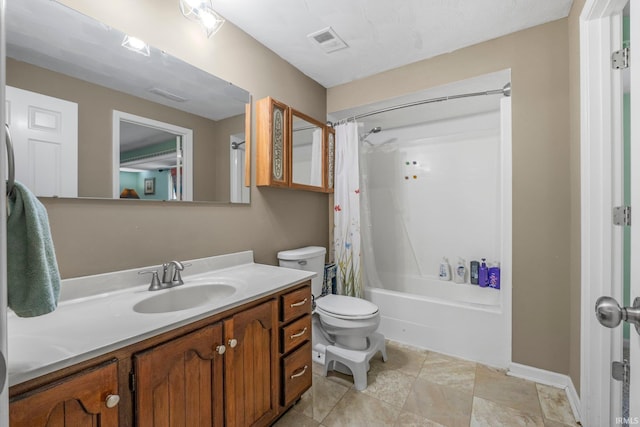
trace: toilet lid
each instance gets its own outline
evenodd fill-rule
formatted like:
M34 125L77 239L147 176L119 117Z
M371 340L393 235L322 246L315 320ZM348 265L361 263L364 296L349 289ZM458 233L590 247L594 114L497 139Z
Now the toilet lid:
M378 313L378 306L366 300L348 296L330 294L315 300L316 304L316 308L328 314L343 318L353 318L360 319L370 317Z

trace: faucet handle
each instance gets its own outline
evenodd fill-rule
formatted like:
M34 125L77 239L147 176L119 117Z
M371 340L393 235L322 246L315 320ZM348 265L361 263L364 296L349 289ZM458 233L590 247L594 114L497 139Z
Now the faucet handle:
M181 272L183 271L185 267L187 267L191 266L191 263L183 263L179 261L174 261L170 262L174 265L174 270L173 274L172 281L173 286L176 286L184 284L184 282L181 276Z
M158 276L158 272L155 270L147 270L145 271L141 271L137 273L140 274L152 274L151 284L150 285L148 289L149 291L153 291L163 289L163 288Z
M173 274L172 282L173 286L176 286L184 284L184 282L182 278L181 277L181 270L177 268L174 271L174 276Z

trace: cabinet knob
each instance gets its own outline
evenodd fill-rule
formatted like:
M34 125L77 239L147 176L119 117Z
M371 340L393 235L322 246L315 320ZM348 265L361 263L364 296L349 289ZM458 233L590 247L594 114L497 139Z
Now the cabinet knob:
M113 408L117 406L120 400L120 396L116 394L110 394L106 397L105 402L105 404L107 408Z
M223 355L226 351L226 347L223 345L220 345L216 346L215 350L219 355Z
M228 345L232 348L234 348L236 347L238 343L237 339L229 339L228 341Z

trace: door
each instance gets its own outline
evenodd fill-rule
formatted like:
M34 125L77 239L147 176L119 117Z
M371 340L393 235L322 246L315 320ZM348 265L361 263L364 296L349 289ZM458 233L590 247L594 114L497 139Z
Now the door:
M222 324L214 324L143 352L134 355L135 383L135 399L136 425L142 427L164 426L169 427L187 426L210 427L223 425L223 355L226 349L222 344Z
M630 164L631 192L631 206L635 207L637 213L640 214L640 71L640 65L636 59L635 65L629 68L630 77L629 106L631 160ZM635 424L640 424L640 315L638 315L636 325L630 327L629 336L629 356L630 366L634 368L630 369L629 415ZM640 222L636 222L637 225L631 227L631 245L630 261L631 265L629 303L640 308ZM629 21L630 29L630 45L634 46L636 50L640 49L640 4L636 1L630 1L630 17Z
M620 197L621 205L630 206L635 219L631 215L631 225L623 223L618 231L613 232L614 236L619 233L620 238L617 242L614 237L612 263L613 288L611 292L616 298L605 296L598 299L596 303L596 314L601 324L607 327L613 328L611 343L611 374L613 378L610 386L611 422L616 425L627 425L640 424L640 224L638 220L640 212L640 121L638 117L640 110L638 90L640 86L640 67L636 64L635 68L631 66L621 70L615 78L620 80L620 84L612 86L616 89L620 87L621 94L613 93L613 98L621 100L622 107L619 115L614 111L614 127L619 126L622 130L622 149L616 150L614 137L613 162L620 167L613 167L614 201L618 187L615 182L621 180ZM629 2L622 18L622 41L619 47L640 46L640 28L630 24L640 22L640 7ZM621 266L621 282L615 280L617 265ZM616 153L623 159L619 163L616 159Z
M8 379L6 367L7 343L7 322L6 313L7 309L6 258L7 251L6 244L6 238L0 238L0 365L0 408L0 426L7 426L9 422L8 387L7 381ZM6 166L6 151L4 146L5 136L5 130L4 126L0 126L0 178L0 194L5 194L6 189L5 178L8 172ZM4 0L0 0L0 58L4 58L5 54L5 4ZM6 236L6 197L0 197L0 236ZM5 71L3 68L0 72L0 117L6 117L5 110L6 106L5 102L3 89L5 85Z
M269 424L275 416L278 406L277 398L278 394L277 361L278 354L277 343L277 304L272 300L241 312L226 320L224 325L225 341L227 348L225 368L226 426L233 427L263 426Z
M91 427L95 426L108 427L118 427L118 407L119 399L118 393L117 362L113 361L80 373L49 386L12 398L10 405L10 427Z
M15 154L15 179L26 185L36 196L54 197L77 197L78 179L78 108L76 103L12 87L6 85L6 122L10 128Z

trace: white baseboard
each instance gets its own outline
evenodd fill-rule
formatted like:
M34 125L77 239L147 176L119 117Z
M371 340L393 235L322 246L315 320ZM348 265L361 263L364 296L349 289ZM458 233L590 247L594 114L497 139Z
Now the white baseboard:
M515 363L511 363L507 371L507 375L529 380L541 384L564 389L575 418L577 422L581 422L580 405L580 399L573 383L569 376L525 365Z

